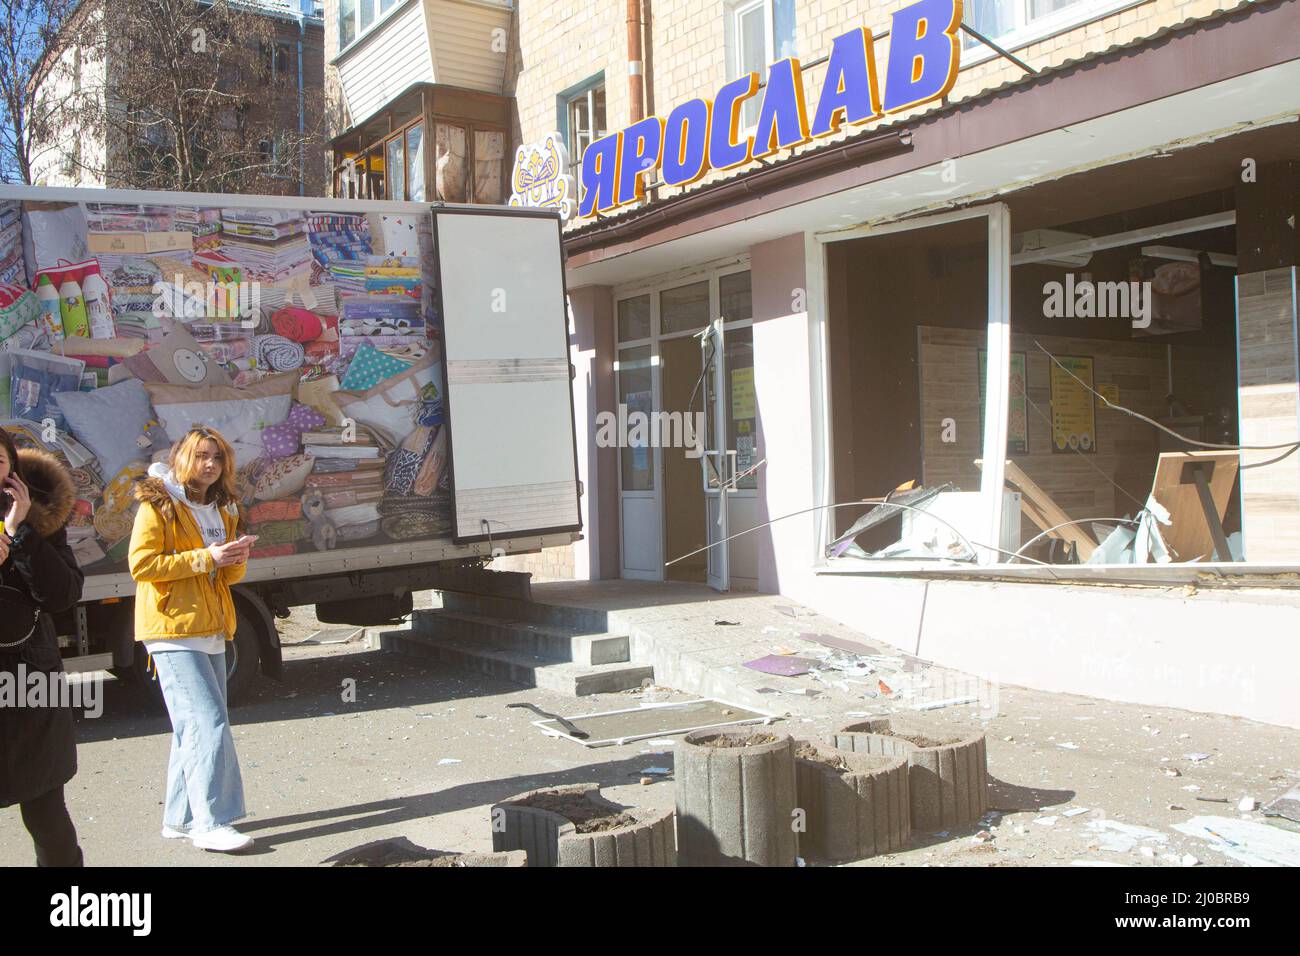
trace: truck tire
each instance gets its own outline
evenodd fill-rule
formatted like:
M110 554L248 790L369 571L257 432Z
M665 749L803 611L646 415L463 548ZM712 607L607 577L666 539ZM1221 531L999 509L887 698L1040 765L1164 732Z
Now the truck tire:
M244 701L257 679L259 666L260 653L256 621L245 609L241 602L236 602L237 628L234 641L226 643L227 699L230 706L236 706ZM159 712L166 710L159 682L148 665L148 656L143 643L137 643L132 671L150 709Z
M230 706L238 705L246 699L258 677L260 654L257 622L241 601L236 601L237 625L234 641L227 642L226 651L227 683L227 696Z

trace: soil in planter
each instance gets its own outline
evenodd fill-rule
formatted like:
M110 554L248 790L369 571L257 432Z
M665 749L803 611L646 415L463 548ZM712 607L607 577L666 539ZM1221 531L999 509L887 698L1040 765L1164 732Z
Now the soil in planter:
M796 759L801 759L821 764L838 773L847 773L852 769L842 756L828 754L818 751L816 747L806 742L796 744L794 755Z
M516 801L512 804L544 810L560 815L573 823L578 833L604 832L636 824L638 820L628 812L611 812L609 808L593 802L584 795L551 791L533 795L526 800Z
M718 734L693 741L696 745L717 748L738 748L776 743L779 739L776 735L768 733L757 733L745 736L737 734Z
M931 738L921 734L915 734L911 735L899 733L889 733L884 735L909 742L919 748L925 749L952 744L960 742L961 738L945 738L939 739Z

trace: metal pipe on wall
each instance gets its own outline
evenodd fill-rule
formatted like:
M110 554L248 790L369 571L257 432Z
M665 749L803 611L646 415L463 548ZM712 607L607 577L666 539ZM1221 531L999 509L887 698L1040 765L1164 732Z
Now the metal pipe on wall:
M644 66L642 50L642 21L641 0L627 0L627 27L629 98L629 108L630 122L635 123L644 118Z

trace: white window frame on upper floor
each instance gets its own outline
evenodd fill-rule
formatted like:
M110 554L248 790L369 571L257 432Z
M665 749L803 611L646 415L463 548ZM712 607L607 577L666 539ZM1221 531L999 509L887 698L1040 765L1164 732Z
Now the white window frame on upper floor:
M1031 0L996 0L1009 8L1014 15L1013 26L996 34L986 33L987 38L1010 53L1029 45L1057 35L1070 32L1099 19L1151 2L1151 0L1081 0L1059 11L1031 20L1029 16ZM995 52L966 34L961 59L962 68L982 63L998 55ZM964 16L965 22L979 30L979 25L971 18L969 9Z
M758 8L762 8L764 23L764 69L760 71L760 83L766 82L766 68L781 57L776 45L774 30L775 21L774 6L778 0L727 0L724 4L725 34L725 48L728 80L736 79L743 74L740 41L740 23L742 16ZM784 55L789 56L797 55L797 17L794 24L795 34L791 39L791 49ZM744 123L742 118L742 133L752 132L754 123ZM793 16L796 0L780 0L791 4ZM760 99L756 97L749 102Z
M412 0L353 0L353 19L355 30L352 40L346 46L342 42L342 1L338 6L339 14L328 28L334 31L337 51L336 56L345 54L358 46L395 16L399 10L405 9ZM462 3L510 11L514 11L514 0L460 0ZM361 8L367 2L373 4L375 14L370 24L363 28L360 24ZM387 9L381 9L386 3Z

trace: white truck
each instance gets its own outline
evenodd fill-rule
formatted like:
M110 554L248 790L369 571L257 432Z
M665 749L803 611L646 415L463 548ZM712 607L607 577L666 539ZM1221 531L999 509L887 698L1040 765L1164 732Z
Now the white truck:
M237 597L238 627L228 665L232 700L247 690L257 671L279 678L282 658L274 620L296 606L313 605L321 622L360 625L390 623L410 612L415 589L527 589L527 577L480 570L491 557L571 544L581 527L560 220L547 212L498 207L279 197L0 186L0 422L19 443L53 450L72 468L79 495L68 536L86 577L82 604L56 621L68 670L111 670L119 676L143 677L144 660L133 634L133 584L125 560L134 510L133 482L195 423L218 427L235 448L246 523L259 538Z

